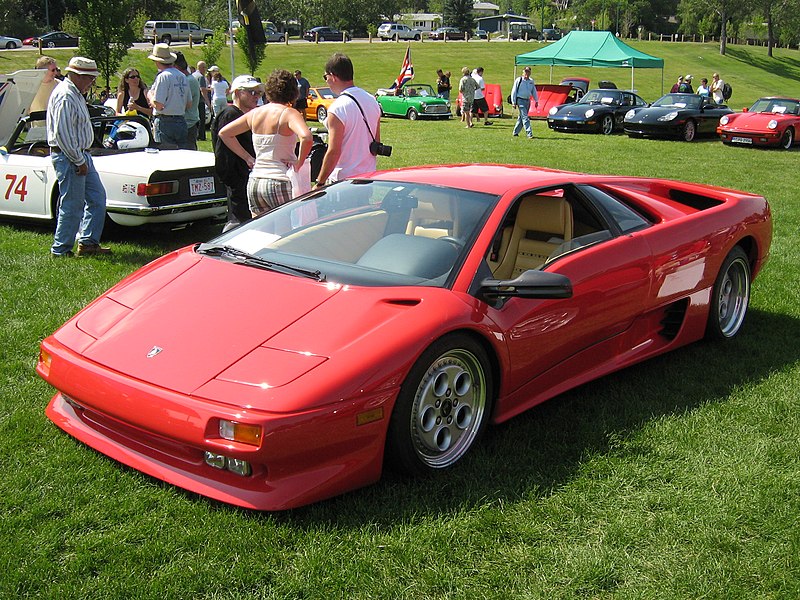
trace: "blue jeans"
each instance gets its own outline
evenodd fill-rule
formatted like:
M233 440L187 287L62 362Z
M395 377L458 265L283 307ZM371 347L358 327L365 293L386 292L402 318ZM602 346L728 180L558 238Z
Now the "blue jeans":
M175 116L169 115L157 115L154 120L154 140L160 144L169 144L181 147L185 147L187 143L188 128L184 117L180 115Z
M523 126L529 138L532 137L532 132L529 115L528 114L530 107L530 98L522 99L524 98L516 98L516 102L519 112L518 118L513 130L513 135L518 135Z
M56 230L51 252L55 254L64 254L73 249L77 235L79 244L86 245L99 245L106 214L106 192L95 168L91 156L88 152L83 152L88 169L87 175L79 176L76 171L76 166L61 152L52 152L51 157L59 185L59 205Z

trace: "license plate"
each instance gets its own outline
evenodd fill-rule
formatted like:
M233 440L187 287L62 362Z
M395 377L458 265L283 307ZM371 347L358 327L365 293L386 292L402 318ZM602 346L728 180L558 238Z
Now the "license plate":
M748 144L752 144L753 142L751 138L748 138L735 136L731 138L731 142L736 143Z
M189 182L190 188L190 196L196 196L210 194L215 192L214 180L213 176L206 176L208 177L190 178Z

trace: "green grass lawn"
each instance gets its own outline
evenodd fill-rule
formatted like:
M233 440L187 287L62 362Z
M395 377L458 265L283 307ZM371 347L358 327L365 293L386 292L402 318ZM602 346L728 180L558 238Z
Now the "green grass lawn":
M799 201L795 187L799 153L727 147L711 140L691 143L552 133L543 122L534 122L534 141L511 137L511 118L467 131L459 122L382 121L383 137L395 150L378 165L387 168L423 163L486 162L529 164L579 171L665 177L732 187L762 194L771 201L775 227L771 260L754 285L751 310L741 335L729 345L699 343L568 392L489 432L462 466L437 479L413 480L388 474L377 485L285 514L254 513L211 502L122 467L64 434L46 419L43 409L54 391L33 373L40 341L84 305L127 274L166 251L216 234L218 227L196 227L180 232L122 231L107 237L116 254L107 259L49 260L50 229L1 224L0 233L0 598L315 598L800 598L800 386ZM762 48L732 47L724 58L713 45L640 43L634 46L666 59L665 87L679 74L709 75L716 70L735 86L732 105L738 108L767 93L800 96L800 53L779 49L770 61ZM436 68L484 65L487 81L511 85L514 55L538 46L524 43L426 43L412 45L418 81L433 83ZM400 68L403 44L347 44L356 66L357 80L369 89L385 86ZM341 44L269 46L264 73L277 66L300 68L317 84L326 57ZM630 84L629 71L562 69L553 74L615 80L622 88ZM636 72L636 89L649 101L661 95L661 71ZM1 52L0 69L7 73L33 62L35 53ZM215 318L248 313L254 298L235 308L218 307ZM153 78L145 53L129 57ZM548 81L549 73L536 67L535 79ZM54 52L63 66L71 53Z

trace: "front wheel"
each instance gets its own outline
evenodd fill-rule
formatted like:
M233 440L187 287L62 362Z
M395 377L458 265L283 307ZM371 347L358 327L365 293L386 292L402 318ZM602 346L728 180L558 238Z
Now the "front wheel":
M452 467L465 456L488 425L492 406L492 374L486 352L475 340L464 334L453 334L440 339L428 348L414 364L402 386L390 420L386 451L387 461L401 471L414 475L430 474Z
M609 114L604 116L601 122L601 130L604 135L609 135L613 133L614 127L614 121L613 116Z
M164 43L168 45L171 44L171 36L169 35L163 35L161 38L161 43Z
M792 128L788 127L782 136L780 144L781 148L786 149L791 149L794 143L794 132Z
M733 338L740 330L745 318L749 304L751 277L750 265L747 256L743 250L737 246L731 250L722 265L714 285L712 295L706 331L706 337L713 340L725 340Z
M696 123L692 120L688 120L685 124L683 128L682 135L682 139L687 142L691 142L695 139L696 135Z
M47 43L47 47L50 48L55 48L56 46L55 42L50 41L50 42Z
M414 108L410 108L408 111L407 115L408 119L412 121L416 121L418 118L418 113Z
M321 123L323 123L327 117L327 109L323 106L319 106L316 111L317 117L317 121Z

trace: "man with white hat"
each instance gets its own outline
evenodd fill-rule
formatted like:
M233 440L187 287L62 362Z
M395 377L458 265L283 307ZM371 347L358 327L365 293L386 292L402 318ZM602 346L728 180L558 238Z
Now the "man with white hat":
M256 107L264 92L263 86L253 75L240 75L234 79L231 85L232 104L225 107L216 118L212 127L212 143L215 155L215 169L217 174L227 187L228 197L228 218L227 229L251 218L247 195L247 185L251 167L218 138L218 133L223 127ZM249 130L235 137L251 156L255 155L251 131Z
M159 71L149 92L148 97L154 108L154 138L160 144L165 144L181 147L186 146L188 129L184 116L185 111L191 106L191 96L188 83L185 76L173 66L178 56L171 52L168 44L159 43L154 45L152 53L147 57L155 62L156 66Z
M99 74L95 60L77 56L71 59L66 69L66 77L51 94L47 108L47 139L59 186L59 205L56 229L50 255L54 257L70 257L77 237L78 241L77 256L109 254L112 250L99 246L106 215L106 192L88 151L94 139L93 127L84 96Z

